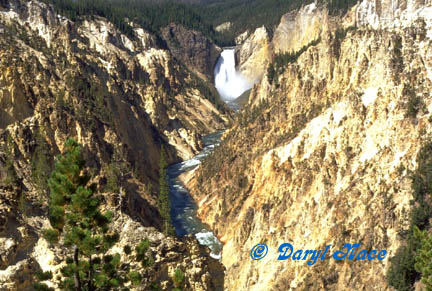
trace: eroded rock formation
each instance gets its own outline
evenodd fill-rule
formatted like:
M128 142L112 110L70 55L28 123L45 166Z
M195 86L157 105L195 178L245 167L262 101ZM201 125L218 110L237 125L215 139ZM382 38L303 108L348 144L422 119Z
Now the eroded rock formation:
M214 44L199 32L187 30L182 25L172 24L162 29L162 35L174 57L175 57L183 62L192 70L205 76L208 81L212 82L214 79L214 69L216 62L222 51L222 49Z
M408 1L396 2L363 0L343 17L329 21L326 10L316 10L315 5L305 7L296 14L284 16L273 40L275 47L282 51L296 50L320 36L321 42L310 47L293 62L286 65L276 80L270 84L266 76L253 89L247 106L239 114L236 125L225 133L223 141L212 157L197 169L187 182L200 207L199 215L215 232L224 244L222 262L227 269L225 285L228 290L391 290L385 281L390 258L403 242L398 233L408 228L412 194L409 172L415 170L417 153L432 135L432 74L431 1ZM277 261L279 244L290 241L296 249L322 249L330 243L337 249L347 243L361 243L365 248L386 249L389 253L387 259L380 262L321 261L312 267L306 265L304 261ZM248 254L257 243L266 243L269 248L268 256L259 261L253 261ZM282 32L284 26L302 28L296 31L288 30Z
M64 258L64 250L52 248L41 237L41 230L48 226L48 197L46 181L53 165L55 155L61 153L66 138L73 137L82 145L87 167L91 169L99 192L104 193L105 205L116 209L115 226L122 234L119 249L132 237L136 239L147 237L152 241L151 251L156 260L156 266L150 273L149 278L159 278L166 288L172 286L171 275L176 268L184 268L188 288L195 290L210 290L222 284L220 267L194 239L181 240L164 237L158 230L162 221L157 208L158 178L158 163L162 145L167 149L169 163L192 157L201 149L201 135L227 127L231 119L229 111L215 96L212 89L174 57L170 51L159 47L156 38L138 26L134 26L135 37L126 36L105 19L100 17L84 18L75 23L59 15L41 1L3 1L0 10L0 271L0 285L8 290L31 289L34 270L58 270L58 265ZM149 288L146 282L141 288Z

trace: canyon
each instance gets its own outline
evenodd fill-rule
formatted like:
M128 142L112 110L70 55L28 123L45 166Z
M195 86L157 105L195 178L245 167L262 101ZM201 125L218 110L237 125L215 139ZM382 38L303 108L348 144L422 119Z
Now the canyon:
M134 245L147 237L151 242L151 253L156 262L140 289L145 290L156 280L163 289L172 288L172 278L176 269L181 268L185 275L185 287L194 290L222 289L223 283L223 269L219 262L210 257L210 252L193 238L172 238L160 233L161 219L157 206L160 151L164 146L169 164L188 159L199 153L203 146L201 136L226 128L232 121L232 112L218 99L216 90L205 84L205 72L199 64L211 61L203 57L201 61L185 64L169 51L160 45L160 40L133 23L134 38L127 36L102 17L89 17L73 22L57 13L48 5L39 1L10 0L0 5L0 246L0 290L31 290L37 270L59 272L66 250L48 245L41 233L48 225L48 192L47 179L54 163L54 157L62 152L65 139L73 136L82 146L86 164L93 172L93 178L104 198L103 206L115 213L113 228L122 234L116 248L121 249L128 244ZM208 39L200 38L195 46L214 47Z
M158 282L162 290L174 289L173 276L177 269L184 270L184 290L394 290L387 282L387 272L398 248L405 244L403 233L408 230L413 207L412 176L419 164L418 155L424 145L432 141L432 0L362 0L339 13L333 13L324 1L317 1L286 13L275 28L259 27L236 36L235 47L221 48L201 32L173 23L165 27L156 35L129 21L134 36L124 33L103 17L94 16L72 21L41 1L9 0L0 2L0 244L0 286L6 290L31 290L35 270L59 272L66 250L48 244L41 234L49 224L47 178L57 155L62 152L65 140L71 135L80 143L98 192L103 193L103 208L115 212L112 228L121 233L116 250L149 238L155 263L137 290L149 290L152 282ZM380 250L380 259L353 260L319 259L311 266L302 260L277 260L284 243L303 250L341 250L348 244L360 243L369 255ZM171 192L173 220L178 236L168 236L161 232L162 217L158 210L159 164L162 148L166 149ZM251 250L258 244L266 244L269 253L259 261L251 259ZM218 30L229 30L232 23L226 22ZM423 284L417 281L414 288L422 290Z
M284 16L273 34L270 56L274 57L279 53L293 53L305 48L297 58L280 69L272 81L264 72L262 79L252 88L247 104L238 112L235 125L225 132L220 147L192 173L182 177L199 206L198 214L223 243L222 262L226 268L225 287L229 290L393 290L388 284L386 274L396 250L405 243L401 234L409 228L412 194L410 174L414 172L418 164L417 155L424 144L430 141L432 126L431 122L432 102L431 90L432 80L431 28L432 10L431 1L373 1L363 0L343 15L330 15L325 6L314 3ZM340 249L344 243L361 243L368 249L384 249L389 251L385 260L366 263L328 260L310 267L290 261L277 262L278 246L285 242L305 249L314 248L321 249L330 244ZM243 40L247 48L238 47L239 70L249 71L242 64L272 62L263 54L255 60L254 53L248 53L248 47L265 47L269 44L267 38L253 46L246 39L255 39L252 33ZM250 252L255 244L265 243L269 248L267 256L257 262L251 259Z

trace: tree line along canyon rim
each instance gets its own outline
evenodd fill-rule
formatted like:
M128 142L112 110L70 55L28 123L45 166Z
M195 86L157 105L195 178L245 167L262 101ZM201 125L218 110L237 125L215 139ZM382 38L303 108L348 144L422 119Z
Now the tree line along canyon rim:
M147 0L0 0L0 290L305 290L429 290L432 286L431 225L432 203L432 2L428 0L374 1L218 0L151 1Z

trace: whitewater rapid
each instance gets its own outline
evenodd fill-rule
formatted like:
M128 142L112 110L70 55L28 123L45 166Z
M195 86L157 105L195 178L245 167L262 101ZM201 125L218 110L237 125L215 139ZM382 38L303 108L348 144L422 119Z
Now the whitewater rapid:
M252 88L253 84L249 83L235 68L235 49L229 48L231 49L224 49L219 58L215 67L214 73L215 77L215 86L222 99L229 102L234 100L240 96L246 91Z

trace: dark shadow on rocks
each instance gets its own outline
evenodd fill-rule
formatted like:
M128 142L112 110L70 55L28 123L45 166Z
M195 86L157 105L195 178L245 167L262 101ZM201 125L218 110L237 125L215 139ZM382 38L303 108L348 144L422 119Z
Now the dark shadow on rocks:
M201 256L206 257L207 265L209 269L208 272L210 273L211 277L211 290L219 291L223 291L224 289L224 278L225 268L222 263L218 260L215 259L210 256L210 250L208 247L202 246L200 244L200 252Z
M152 226L160 230L161 230L162 226L161 224L162 218L161 218L157 208L153 206L145 199L140 195L137 184L126 183L125 188L126 195L122 202L122 212L130 216L134 220L140 223L145 226Z

